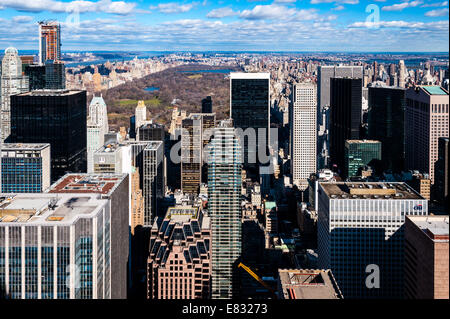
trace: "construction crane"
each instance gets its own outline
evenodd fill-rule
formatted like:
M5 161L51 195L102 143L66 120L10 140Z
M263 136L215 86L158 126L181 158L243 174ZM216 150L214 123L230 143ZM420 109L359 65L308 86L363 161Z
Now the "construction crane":
M237 267L239 268L240 267L242 268L248 273L255 279L263 286L272 293L275 298L277 298L277 296L275 290L265 282L255 273L248 267L241 262L240 262Z

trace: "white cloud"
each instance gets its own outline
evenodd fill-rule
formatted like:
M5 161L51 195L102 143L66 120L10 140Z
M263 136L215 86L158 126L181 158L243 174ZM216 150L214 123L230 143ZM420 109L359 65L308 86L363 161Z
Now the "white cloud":
M311 0L310 3L313 4L329 3L333 3L350 4L358 4L359 2L359 0Z
M54 0L0 0L0 7L9 8L25 12L40 12L47 11L56 13L71 12L77 12L81 13L90 12L101 12L124 15L130 14L137 5L134 3L129 3L122 1L101 0L96 2L92 1L80 0L65 2Z
M333 8L332 9L332 10L339 11L343 10L346 8L344 7L345 6L339 5Z
M249 10L245 10L240 13L240 17L244 19L251 20L255 20L286 19L310 20L315 19L319 17L315 9L306 9L298 10L294 8L289 8L285 6L276 5L275 3L270 5L256 5L253 9Z
M404 28L412 31L417 30L448 30L448 21L441 21L425 23L426 22L413 22L398 20L400 21L391 21L369 22L356 22L348 26L349 29L356 28L371 28L375 27L386 28Z
M14 17L13 17L12 21L15 23L24 23L31 22L33 19L33 17L29 16L16 16Z
M197 3L182 4L174 2L169 2L171 3L161 3L156 6L150 6L150 9L156 9L163 13L168 14L173 14L182 13L190 11L193 7L197 5Z
M276 0L273 2L278 3L284 3L282 4L289 3L294 3L298 0Z
M432 3L426 4L424 4L420 7L435 7L448 6L448 1L443 1L445 2Z
M423 3L422 1L417 0L409 2L407 1L398 4L394 4L390 6L386 6L382 7L382 10L387 11L401 11L405 9L405 8L416 7Z
M233 11L232 8L228 7L224 7L222 8L214 9L207 14L207 18L222 18L236 15L239 13Z
M438 9L429 11L425 13L425 16L431 17L435 17L446 16L449 14L449 10L448 8L444 8L442 9Z

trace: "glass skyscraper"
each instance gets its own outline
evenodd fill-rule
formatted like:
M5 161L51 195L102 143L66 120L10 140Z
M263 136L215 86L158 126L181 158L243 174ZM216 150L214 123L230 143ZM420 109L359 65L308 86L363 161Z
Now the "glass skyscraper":
M214 131L214 135L208 147L208 207L211 218L212 228L212 299L228 299L236 296L238 288L236 274L238 260L241 255L241 208L240 204L241 192L241 148L231 120L224 120Z
M1 193L37 193L45 191L50 185L50 144L11 144L7 143L2 145L0 150L1 158Z
M358 170L368 164L373 160L381 160L382 145L379 141L369 140L347 140L345 143L345 159L344 176L351 177L358 176Z

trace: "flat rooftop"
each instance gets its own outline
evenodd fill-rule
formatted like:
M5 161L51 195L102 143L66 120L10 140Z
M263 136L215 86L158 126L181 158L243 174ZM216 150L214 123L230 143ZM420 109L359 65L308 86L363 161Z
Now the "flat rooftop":
M406 216L431 239L436 242L449 242L449 215L431 215L426 216Z
M10 151L17 150L42 150L48 147L50 147L50 143L5 143L1 145L1 150L6 150Z
M110 194L123 180L126 176L126 174L121 175L113 174L66 174L53 184L47 192L50 193L83 193L106 194Z
M381 143L380 141L376 140L367 140L363 139L365 140L346 140L346 143L351 144L370 144Z
M342 293L337 285L331 270L309 269L279 269L279 284L280 284L284 299L343 299Z
M432 85L428 86L424 85L425 86L419 86L430 95L447 95L450 94L441 87L436 85Z
M197 219L198 217L199 207L187 206L175 206L173 207L169 207L166 214L165 218L167 218L173 220L177 222L188 222L191 218Z
M163 141L146 141L147 147L146 145L145 149L153 149L153 150L158 148L158 147L162 146Z
M54 225L54 223L69 225L74 223L78 218L95 216L102 207L107 204L108 200L104 199L100 199L94 194L58 194L37 193L33 194L14 194L0 197L0 226L11 226L11 224L45 224Z
M319 184L330 199L404 199L424 199L421 195L417 193L409 186L406 183L400 182L329 182L319 182Z
M96 149L95 153L113 153L117 151L122 145L123 144L115 142L113 143L109 143L102 146L97 150Z
M60 90L36 90L17 94L17 96L67 96L77 94L85 91L79 90L72 90L62 89Z
M251 73L235 72L231 72L230 75L230 79L270 79L270 73L266 72L262 73Z

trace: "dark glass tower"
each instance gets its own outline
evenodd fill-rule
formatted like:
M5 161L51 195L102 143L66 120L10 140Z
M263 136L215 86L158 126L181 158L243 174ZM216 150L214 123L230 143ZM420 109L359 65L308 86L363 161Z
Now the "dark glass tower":
M231 73L231 83L230 115L236 128L240 128L245 131L246 129L251 128L255 130L255 136L245 137L243 151L245 167L254 166L248 164L260 164L260 160L257 155L258 153L259 128L266 131L265 145L267 146L269 138L268 130L270 123L269 113L270 103L270 73ZM250 163L249 158L255 158L257 163Z
M362 104L362 80L358 78L331 78L330 95L330 106L331 110L330 123L330 151L331 163L337 165L339 169L343 170L345 163L345 141L350 140L359 139L360 135L361 114Z
M10 141L14 143L51 143L51 173L52 181L55 181L67 172L86 172L86 153L87 141L86 137L87 131L86 91L70 91L66 90L50 91L34 91L11 96L11 132Z
M212 101L211 96L207 96L206 98L202 100L202 113L212 113Z
M389 169L398 172L404 170L405 153L404 120L406 102L405 95L405 89L398 87L369 87L369 102L368 125L368 139L379 140L382 144L382 158L384 169Z

